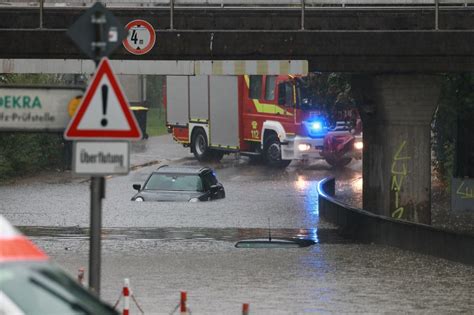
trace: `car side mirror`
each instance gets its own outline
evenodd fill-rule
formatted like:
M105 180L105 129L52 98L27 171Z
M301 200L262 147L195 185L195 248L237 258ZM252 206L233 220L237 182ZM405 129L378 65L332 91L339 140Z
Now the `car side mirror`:
M210 188L211 193L217 193L219 189L219 186L217 185L211 185Z
M141 187L141 185L139 184L134 184L132 185L133 189L134 189L138 191L140 191Z

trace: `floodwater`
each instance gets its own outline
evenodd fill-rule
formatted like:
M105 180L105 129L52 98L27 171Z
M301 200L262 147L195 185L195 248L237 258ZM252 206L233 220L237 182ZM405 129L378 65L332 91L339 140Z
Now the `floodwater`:
M339 238L331 231L318 232L314 231L276 230L272 235L281 236L310 235L315 232L320 242L307 248L267 248L249 249L235 248L235 241L239 239L265 235L266 230L212 229L154 229L132 230L108 230L104 232L102 270L102 297L111 304L116 303L124 278L129 278L134 295L146 314L169 314L178 303L180 290L187 291L190 308L194 314L239 314L242 303L250 303L251 314L364 313L397 313L416 312L446 314L471 312L474 307L474 267L383 246L353 243ZM74 275L81 266L87 267L88 242L84 234L63 236L34 236L33 240L54 257L55 261ZM40 235L42 231L36 230L33 234ZM134 305L131 314L138 312Z
M292 163L286 170L274 170L261 165L250 165L247 160L228 156L220 163L211 164L226 189L226 199L199 203L138 203L129 201L133 194L132 183L142 183L156 166L136 168L127 176L108 178L103 209L101 297L113 305L118 299L124 278L129 278L134 295L146 314L170 314L178 303L181 289L188 292L189 306L193 314L241 314L242 303L250 303L250 314L392 313L414 312L444 314L471 313L474 308L474 267L385 246L356 243L340 238L335 227L319 218L317 187L319 180L327 176L336 176L342 187L353 187L355 193L361 186L361 162L354 162L344 169L337 172L322 161L307 163ZM0 212L29 236L59 264L74 276L80 267L88 268L89 184L86 179L65 178L65 174L53 175L0 186ZM165 150L143 151L140 156L132 154L132 160L158 159L173 165L201 165L166 138L164 145L157 143L157 147ZM273 238L306 238L314 240L317 244L302 248L236 248L235 243L240 239L267 238L270 229ZM132 314L139 313L132 304Z

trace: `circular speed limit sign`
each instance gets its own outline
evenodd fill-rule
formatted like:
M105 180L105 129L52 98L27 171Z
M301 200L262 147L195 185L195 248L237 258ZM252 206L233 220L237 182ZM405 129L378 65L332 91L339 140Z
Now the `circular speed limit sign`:
M141 55L145 54L150 51L153 47L155 43L156 37L155 31L152 25L146 21L142 20L133 20L127 24L125 28L128 32L127 38L123 42L124 47L131 53L137 55Z

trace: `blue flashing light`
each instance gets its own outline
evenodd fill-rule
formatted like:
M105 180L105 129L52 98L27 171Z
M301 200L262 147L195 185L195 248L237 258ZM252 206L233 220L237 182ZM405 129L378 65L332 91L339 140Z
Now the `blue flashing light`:
M313 131L318 131L322 130L322 125L323 125L321 121L313 121L311 124L311 129L315 130Z
M311 137L324 137L327 132L327 125L325 120L324 117L314 117L314 118L306 122L306 126Z

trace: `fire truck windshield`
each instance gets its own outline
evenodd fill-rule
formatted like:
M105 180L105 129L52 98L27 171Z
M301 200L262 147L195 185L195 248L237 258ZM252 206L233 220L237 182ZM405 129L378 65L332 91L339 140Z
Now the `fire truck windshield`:
M311 89L302 81L298 81L296 86L297 94L297 102L296 107L302 110L323 110L323 106L317 102L316 102L314 97L311 92Z
M308 81L303 78L298 78L295 83L296 83L296 108L306 111L309 110L313 111L318 109L319 111L324 110L324 106L317 101L317 97L313 93Z

